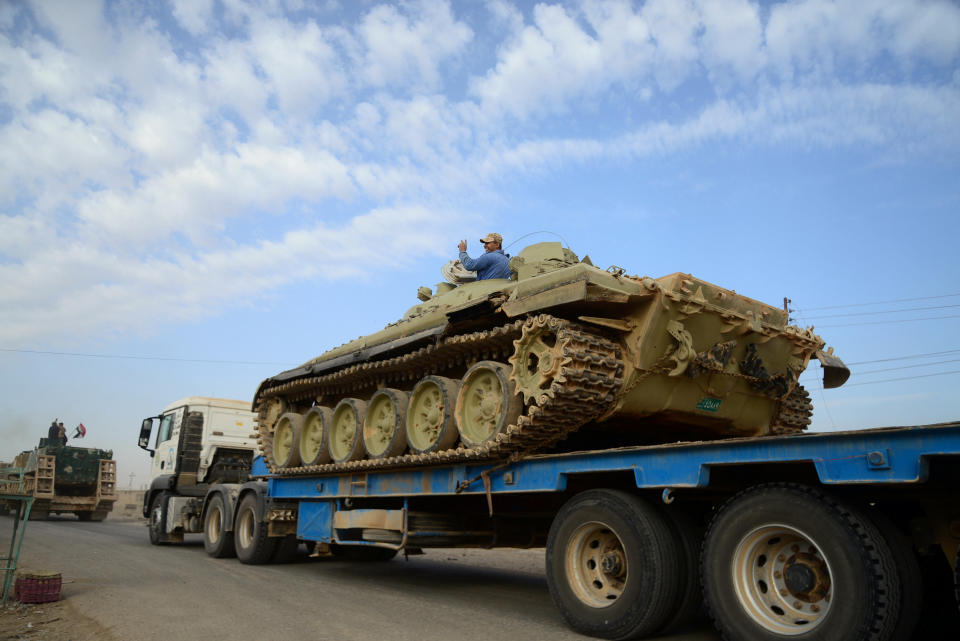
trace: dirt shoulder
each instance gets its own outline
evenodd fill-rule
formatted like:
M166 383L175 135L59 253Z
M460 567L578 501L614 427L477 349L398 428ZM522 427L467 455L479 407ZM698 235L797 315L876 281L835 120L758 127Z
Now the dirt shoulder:
M0 641L116 641L116 637L109 630L77 610L71 603L69 597L69 585L64 585L61 591L61 601L39 604L24 604L13 602L0 609Z

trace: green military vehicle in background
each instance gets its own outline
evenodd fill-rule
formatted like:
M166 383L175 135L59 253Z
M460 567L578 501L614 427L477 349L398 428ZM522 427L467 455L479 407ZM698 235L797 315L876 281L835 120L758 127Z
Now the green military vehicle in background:
M116 487L116 466L112 450L67 446L54 439L41 438L38 447L20 453L14 460L12 466L0 467L0 492L7 494L19 494L31 496L35 499L29 518L37 520L45 519L51 514L75 513L81 521L103 521L117 500ZM16 508L14 503L0 499L0 512L6 513Z

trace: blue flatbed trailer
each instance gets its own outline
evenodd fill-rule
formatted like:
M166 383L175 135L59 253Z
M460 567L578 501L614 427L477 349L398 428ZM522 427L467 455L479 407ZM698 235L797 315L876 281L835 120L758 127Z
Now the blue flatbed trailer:
M684 442L567 453L531 455L514 460L311 476L270 475L261 459L254 461L253 480L241 485L212 486L205 498L201 518L207 551L213 556L237 555L244 563L266 563L306 542L318 552L356 560L387 561L399 552L416 553L431 547L545 547L547 583L562 617L579 633L610 639L645 638L683 629L706 608L724 639L848 641L953 638L960 621L956 583L960 580L960 422L945 424L701 442ZM222 545L232 529L231 546Z
M726 638L909 638L925 603L944 603L954 586L918 569L935 565L938 557L955 582L960 543L960 423L622 448L526 457L518 460L311 477L266 477L267 522L277 535L295 524L295 538L357 557L388 558L393 550L417 551L429 547L547 547L548 579L553 597L567 622L578 631L607 638L641 637L681 628L700 607L700 592L687 584L702 581L709 608ZM664 538L680 542L663 558L630 549L666 544ZM615 609L624 602L662 601L637 615L636 607L616 616ZM639 568L650 580L631 583L623 567ZM847 568L837 559L856 551L862 557ZM837 622L841 609L860 613ZM786 559L760 569L768 557ZM865 547L885 547L880 553L864 553ZM939 599L931 593L940 587L947 592ZM837 606L842 592L851 599Z

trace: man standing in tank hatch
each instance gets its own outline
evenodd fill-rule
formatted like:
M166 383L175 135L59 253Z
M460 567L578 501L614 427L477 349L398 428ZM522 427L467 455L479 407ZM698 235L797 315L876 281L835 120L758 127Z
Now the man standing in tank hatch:
M458 245L459 253L459 260L465 269L477 272L477 280L500 278L509 279L511 273L509 267L509 256L502 251L502 236L497 233L490 233L479 240L484 244L485 253L476 259L471 259L467 252L467 241L462 239Z

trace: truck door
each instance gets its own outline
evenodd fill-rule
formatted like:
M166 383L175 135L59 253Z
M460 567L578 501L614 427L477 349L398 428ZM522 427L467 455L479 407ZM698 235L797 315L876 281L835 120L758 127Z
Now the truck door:
M152 460L151 478L155 478L160 475L174 473L177 453L179 434L186 408L181 407L161 415L155 448L156 452Z

